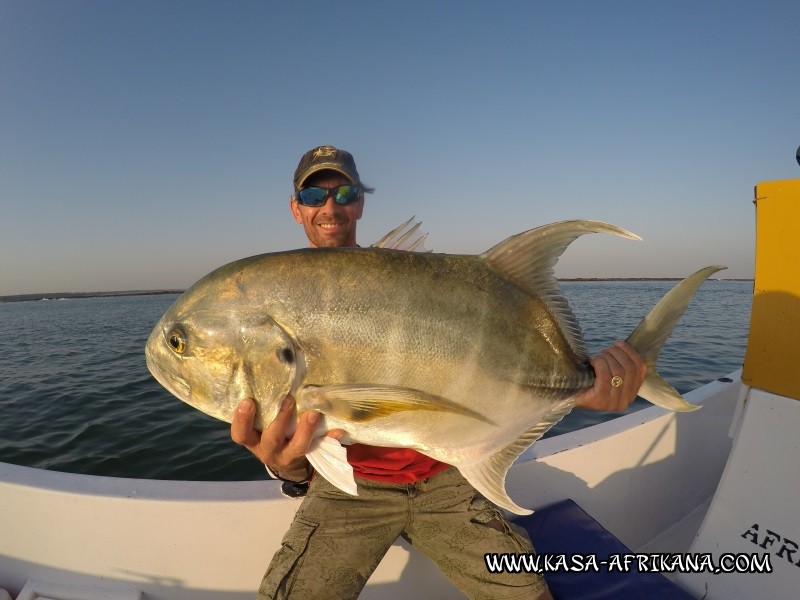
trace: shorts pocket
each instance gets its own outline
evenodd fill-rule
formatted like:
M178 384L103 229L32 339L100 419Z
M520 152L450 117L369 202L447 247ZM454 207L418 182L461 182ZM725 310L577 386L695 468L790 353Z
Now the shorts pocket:
M276 552L259 588L258 600L263 600L288 597L294 580L294 568L301 562L303 555L308 547L312 535L319 525L313 522L296 517L283 539L281 548Z
M484 526L494 530L517 546L516 552L528 552L533 550L531 543L526 531L521 527L508 521L498 508L482 496L476 495L470 506L471 520L473 524Z

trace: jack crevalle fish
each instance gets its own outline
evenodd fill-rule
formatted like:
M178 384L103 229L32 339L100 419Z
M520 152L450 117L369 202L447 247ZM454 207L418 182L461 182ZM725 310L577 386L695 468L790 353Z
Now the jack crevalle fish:
M553 268L565 248L583 233L604 232L631 239L639 237L614 225L584 220L555 223L516 235L476 256L412 252L382 248L340 248L306 249L260 255L233 262L210 273L187 290L157 323L146 344L149 371L175 396L209 415L230 422L236 406L246 396L257 400L256 426L261 430L274 419L284 398L292 394L298 411L315 410L322 414L308 458L318 473L346 492L357 495L357 487L343 447L323 433L336 427L347 432L342 442L409 448L456 467L483 496L511 512L529 514L505 493L505 476L516 458L573 408L575 397L593 384L595 378L577 321L557 283ZM724 267L712 266L694 273L666 294L628 338L649 366L639 395L658 405L676 411L695 410L654 369L661 347L703 280Z

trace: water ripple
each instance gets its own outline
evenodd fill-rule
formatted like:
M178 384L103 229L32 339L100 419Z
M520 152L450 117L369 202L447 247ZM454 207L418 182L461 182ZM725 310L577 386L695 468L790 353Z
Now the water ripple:
M149 375L142 350L151 328L177 296L138 296L0 304L0 415L0 461L55 470L98 475L182 480L243 480L264 478L264 469L247 451L230 442L228 425L212 419L174 399ZM658 369L682 393L738 368L744 355L752 282L710 282L704 285L665 347ZM670 286L670 282L566 282L563 288L584 330L587 345L593 353L627 335ZM556 434L617 416L577 410L553 429ZM644 406L639 400L632 408Z

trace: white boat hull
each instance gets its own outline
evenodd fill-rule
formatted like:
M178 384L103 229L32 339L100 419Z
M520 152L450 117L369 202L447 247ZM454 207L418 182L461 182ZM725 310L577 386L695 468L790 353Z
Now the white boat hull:
M299 502L281 497L277 482L178 482L106 478L57 473L0 463L0 533L0 585L16 596L30 579L98 590L139 590L152 600L252 599L271 557L277 549ZM712 383L686 395L690 402L703 404L703 410L688 414L673 414L654 406L598 425L538 442L514 466L507 481L510 495L535 509L571 497L630 548L638 548L707 500L714 493L730 449L729 432L742 388L736 372L731 383ZM415 597L460 598L459 594L427 559L398 540L377 569L361 597L377 599Z

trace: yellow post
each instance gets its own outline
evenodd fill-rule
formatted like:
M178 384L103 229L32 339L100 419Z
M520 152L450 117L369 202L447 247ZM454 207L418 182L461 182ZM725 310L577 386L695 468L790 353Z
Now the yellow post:
M742 377L746 384L766 391L800 400L800 179L759 183L755 189L756 217L756 258L754 292L749 336Z

